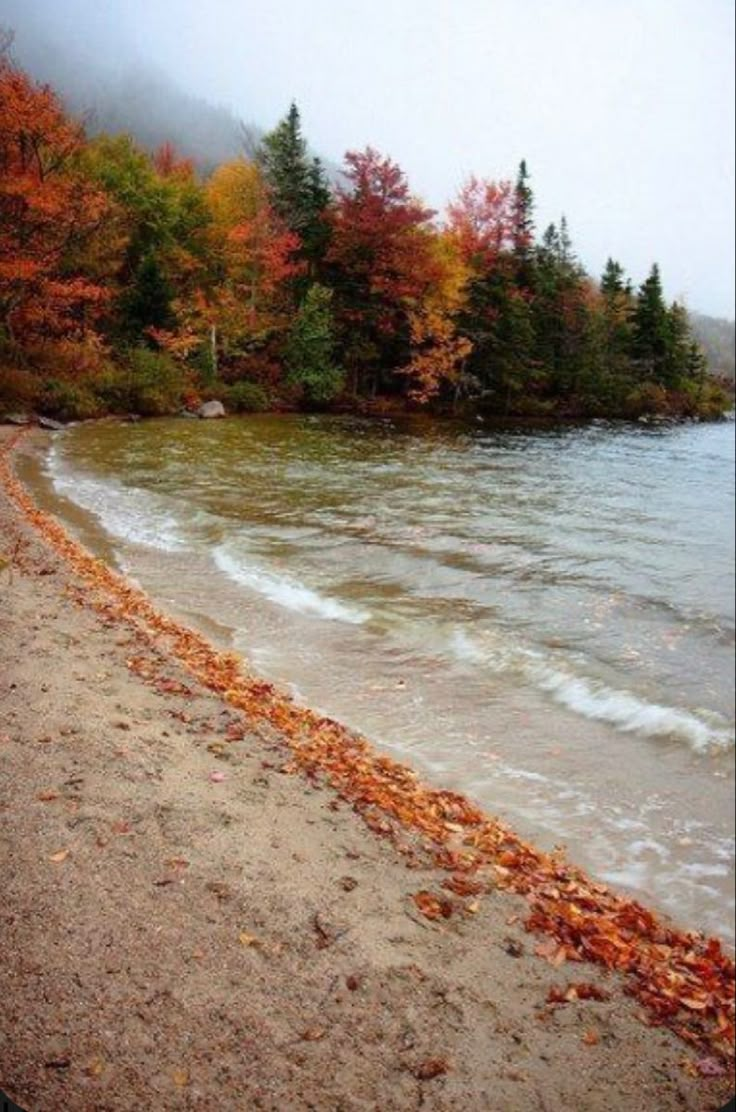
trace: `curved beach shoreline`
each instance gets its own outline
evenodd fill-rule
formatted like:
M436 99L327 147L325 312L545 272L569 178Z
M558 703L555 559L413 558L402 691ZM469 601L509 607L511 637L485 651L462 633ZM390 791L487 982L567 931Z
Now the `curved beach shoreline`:
M242 672L237 661L158 612L148 599L86 553L34 505L7 465L17 434L0 429L3 580L0 755L3 831L0 864L4 895L0 1088L25 1108L221 1107L310 1108L720 1108L732 1091L733 967L716 942L679 932L561 862L540 853L455 794L423 788L410 771L372 752L366 743Z

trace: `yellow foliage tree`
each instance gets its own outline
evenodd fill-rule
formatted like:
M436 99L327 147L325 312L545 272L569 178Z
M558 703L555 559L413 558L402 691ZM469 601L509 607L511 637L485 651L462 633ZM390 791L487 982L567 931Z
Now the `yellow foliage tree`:
M443 231L431 237L430 245L433 267L433 280L424 298L409 311L409 320L411 335L411 359L403 372L409 379L409 395L412 400L425 404L438 395L444 384L453 387L456 395L461 387L464 364L472 349L471 341L457 333L455 318L464 305L471 271L464 261L456 240L448 232Z

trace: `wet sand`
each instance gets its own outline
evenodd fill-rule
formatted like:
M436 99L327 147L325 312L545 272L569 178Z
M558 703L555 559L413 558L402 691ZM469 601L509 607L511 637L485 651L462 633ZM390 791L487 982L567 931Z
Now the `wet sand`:
M585 963L554 965L534 953L540 939L524 930L525 899L497 889L463 905L448 919L422 917L413 898L419 891L441 892L443 876L417 835L407 831L402 843L382 838L318 776L288 774L289 748L276 729L248 719L199 683L140 624L115 622L89 604L88 589L0 495L0 707L0 865L3 962L0 968L0 1088L26 1110L161 1108L363 1109L718 1109L732 1092L730 1079L692 1076L699 1056L667 1029L644 1026L640 1004L624 994L622 978ZM573 981L600 986L610 998L547 1006L549 991Z

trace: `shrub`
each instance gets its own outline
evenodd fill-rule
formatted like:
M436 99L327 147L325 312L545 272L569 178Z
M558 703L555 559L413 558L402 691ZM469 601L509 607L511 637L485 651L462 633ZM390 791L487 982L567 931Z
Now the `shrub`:
M184 373L169 356L146 348L137 348L130 352L122 365L109 371L98 380L95 390L107 410L118 412L134 412L146 416L158 416L177 411L182 405L184 396L188 389Z
M269 409L269 398L264 388L254 382L240 381L232 384L221 391L224 395L222 399L227 408L235 412L262 412Z
M101 416L105 410L104 403L94 393L90 384L72 382L51 378L43 381L38 404L42 412L65 421L76 420L83 420Z
M32 410L38 404L39 384L36 378L28 371L12 367L0 367L0 414L9 413L16 411Z
M668 400L666 390L660 385L650 382L646 382L629 392L624 401L624 411L626 416L630 418L637 418L641 416L658 415L666 414L668 410Z

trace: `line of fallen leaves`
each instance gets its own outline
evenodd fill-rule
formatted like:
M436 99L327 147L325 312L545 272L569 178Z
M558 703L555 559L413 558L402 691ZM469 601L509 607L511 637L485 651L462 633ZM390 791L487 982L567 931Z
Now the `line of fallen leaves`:
M159 613L148 598L71 539L58 522L38 508L14 475L8 461L24 431L7 440L0 452L0 480L10 498L49 544L82 578L88 586L83 600L110 624L128 623L153 646L164 645L200 683L250 719L267 722L279 731L294 753L287 770L323 776L378 834L394 838L397 824L435 847L435 864L453 873L458 891L472 892L473 884L464 889L460 877L474 874L525 896L530 906L526 930L548 936L549 953L543 953L555 966L567 961L590 961L628 976L628 991L642 1003L650 1025L665 1025L690 1044L728 1058L734 1056L734 964L717 940L670 928L637 902L621 898L565 862L561 856L543 853L526 843L502 822L488 817L458 793L423 787L413 771L372 750L368 743L333 720L295 705L292 699L271 684L244 673L237 655L219 652L201 636ZM416 905L430 917L446 917L444 899L421 893ZM162 690L179 691L179 685L164 683Z

